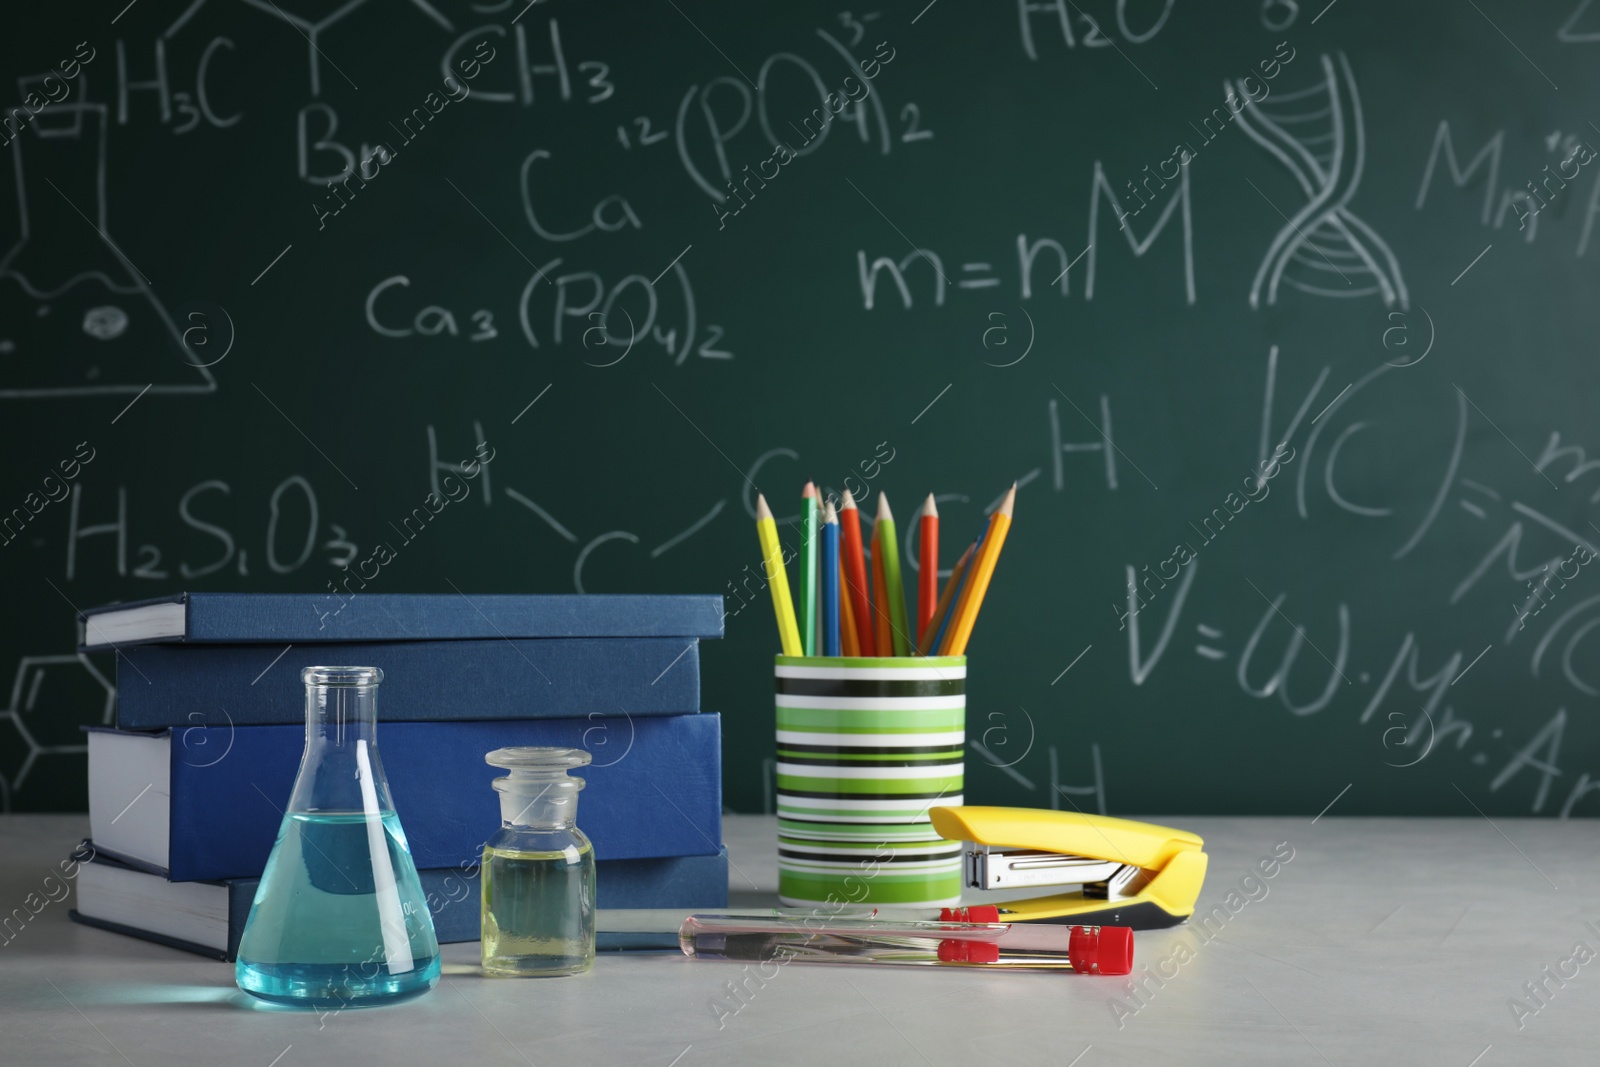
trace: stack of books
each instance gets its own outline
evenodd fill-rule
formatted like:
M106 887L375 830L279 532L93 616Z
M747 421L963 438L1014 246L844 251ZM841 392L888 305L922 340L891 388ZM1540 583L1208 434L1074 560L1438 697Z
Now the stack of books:
M505 745L582 747L592 755L577 821L595 845L599 908L715 908L727 903L727 854L721 843L720 716L700 712L699 641L723 636L720 596L368 595L329 605L330 598L299 595L197 593L90 610L80 617L82 650L117 652L117 728L88 728L90 837L79 850L75 920L231 960L291 792L306 738L302 667L326 664L377 666L385 672L378 694L378 741L395 806L408 839L441 942L472 941L479 937L478 871L483 844L500 825L500 805L484 754Z

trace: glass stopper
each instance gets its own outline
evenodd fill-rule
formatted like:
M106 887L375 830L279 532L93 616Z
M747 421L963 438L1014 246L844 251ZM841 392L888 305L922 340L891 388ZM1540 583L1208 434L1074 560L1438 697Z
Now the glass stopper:
M591 764L592 754L582 749L556 747L515 746L496 749L485 755L486 764L504 769L515 783L571 782L582 787L583 779L569 777L568 771Z

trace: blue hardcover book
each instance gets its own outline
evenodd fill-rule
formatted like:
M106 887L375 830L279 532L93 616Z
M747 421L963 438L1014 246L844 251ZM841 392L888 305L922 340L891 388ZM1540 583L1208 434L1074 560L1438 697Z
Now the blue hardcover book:
M499 797L490 784L499 772L484 762L485 753L504 746L584 747L595 760L580 773L587 783L579 804L578 825L594 840L596 860L717 854L721 839L720 715L705 713L669 716L382 724L378 745L396 809L418 868L458 867L476 862L484 842L500 825ZM180 881L260 876L274 842L304 749L304 727L286 726L198 726L152 734L90 727L88 731L91 834L97 848Z
M229 961L233 959L258 886L258 878L200 882L175 882L109 857L85 841L73 858L80 860L76 882L76 907L68 914L78 922ZM598 861L596 879L597 906L602 909L682 909L686 911L726 908L728 896L728 860L725 848L716 855L649 859ZM479 941L481 908L478 866L419 870L423 894L432 915L439 943ZM608 938L602 921L601 948L621 939L621 934Z
M301 668L331 661L376 666L386 672L377 703L382 722L476 719L521 719L626 714L646 716L695 712L700 708L698 640L694 638L444 641L276 647L258 644L191 646L150 645L127 648L117 658L117 726L145 730L202 725L303 724L305 716Z
M721 595L666 595L370 594L341 590L340 594L180 593L168 598L109 605L80 613L80 648L85 651L156 642L207 643L305 643L528 638L671 637L720 638L724 632Z

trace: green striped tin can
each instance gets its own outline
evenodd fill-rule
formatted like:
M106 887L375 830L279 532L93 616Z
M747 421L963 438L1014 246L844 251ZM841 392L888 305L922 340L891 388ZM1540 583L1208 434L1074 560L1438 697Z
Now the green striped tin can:
M777 763L776 801L779 820L779 893L783 903L792 906L855 904L940 906L960 903L960 845L939 838L928 817L930 807L963 804L966 657L777 657L775 662Z

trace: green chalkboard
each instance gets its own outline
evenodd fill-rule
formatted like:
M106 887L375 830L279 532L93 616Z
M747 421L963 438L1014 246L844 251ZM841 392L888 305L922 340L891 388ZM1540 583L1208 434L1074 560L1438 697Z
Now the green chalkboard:
M188 589L325 592L340 564L397 546L370 591L720 592L728 597L727 639L704 649L705 706L724 713L726 802L739 811L771 810L773 618L757 581L754 492L793 515L802 482L892 497L908 535L919 500L938 493L947 568L1007 485L1020 484L1015 524L970 649L968 799L1104 811L1594 815L1600 808L1600 568L1585 564L1600 535L1600 425L1595 424L1600 132L1591 123L1600 19L1587 5L1141 0L756 5L707 0L616 5L506 0L116 0L18 11L0 43L8 99L0 212L0 410L6 611L0 619L0 801L12 810L79 809L85 801L81 725L106 720L114 664L75 656L73 608ZM394 525L482 441L495 455L471 493L408 542Z

